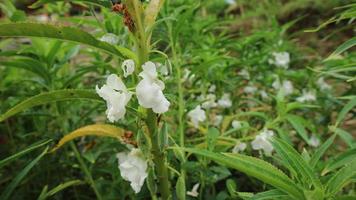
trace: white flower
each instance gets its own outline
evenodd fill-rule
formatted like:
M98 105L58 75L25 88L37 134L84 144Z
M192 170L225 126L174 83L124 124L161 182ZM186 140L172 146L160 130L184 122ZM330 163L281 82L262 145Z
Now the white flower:
M320 89L323 90L330 90L331 88L331 86L327 83L325 81L323 77L321 77L316 81L318 82L316 82Z
M267 99L268 97L268 95L266 91L262 90L259 91L259 92L261 96L262 99Z
M196 183L193 187L191 191L187 191L187 195L194 197L198 197L199 194L198 191L200 184L198 183Z
M126 60L123 62L121 67L124 72L124 76L125 78L130 75L134 72L135 66L134 60L130 59Z
M141 153L139 149L132 149L130 153L124 152L118 153L117 155L120 172L121 175L124 180L129 181L132 188L135 192L136 193L140 192L141 189L147 176L148 175L146 171L147 169L147 161L145 160L141 157Z
M108 44L116 45L119 41L119 39L117 35L110 33L106 33L106 34L102 36L99 40L105 42L110 43Z
M207 109L213 108L217 106L216 101L215 103L216 97L214 94L208 94L204 99L202 95L200 98L202 98L206 101L202 103L202 108Z
M232 153L237 153L241 152L245 150L247 146L246 143L239 142L238 141L234 147L233 146Z
M199 122L202 122L206 120L206 115L204 110L202 110L200 105L199 104L196 108L188 112L188 116L189 116L195 128L198 128L199 124Z
M310 146L314 147L318 147L320 144L320 142L319 138L315 137L317 136L313 134L310 139L309 142Z
M269 141L274 134L274 132L270 130L265 129L265 130L255 137L255 139L251 142L252 148L252 149L256 150L260 150L262 149L265 153L267 155L271 155L272 151L273 151L273 147L270 141Z
M281 85L281 83L278 77L277 77L275 81L272 83L272 87L276 89L277 90L282 90L283 94L286 96L292 94L294 89L292 82L288 80L284 80L282 83Z
M160 73L165 76L166 76L170 73L169 72L167 65L165 63L164 65L160 63L156 63L157 68Z
M235 129L240 129L242 126L241 122L237 120L233 120L231 125L233 125L231 126Z
M234 0L225 0L225 4L226 3L230 5L232 5L236 4L236 1Z
M296 99L298 102L302 102L303 104L303 102L314 101L316 100L315 92L313 91L309 91L303 90L303 92L302 96L301 96Z
M254 94L257 90L258 89L254 86L248 86L244 87L244 92L248 94Z
M274 56L274 63L277 67L286 68L284 69L288 68L288 67L290 60L290 56L288 52L275 52L271 54Z
M212 92L211 93L215 92L216 88L216 84L215 86L214 84L210 86L208 90L208 92Z
M243 77L245 79L249 80L250 78L250 73L245 69L243 69L237 74Z
M230 94L226 93L225 92L219 101L218 99L218 105L223 108L228 108L232 106L232 102L230 98Z
M221 115L216 115L214 118L214 126L219 126L221 123L223 119L223 116Z
M170 105L170 103L165 97L162 91L165 87L164 83L157 78L157 73L155 64L149 61L150 62L147 62L142 66L143 70L139 75L143 78L136 87L136 94L140 105L145 108L152 108L153 112L158 113L163 113L167 111Z
M107 77L106 83L103 87L99 88L100 87L96 86L96 91L100 97L104 99L105 100L107 104L107 108L106 113L108 118L110 122L114 122L124 117L124 116L126 112L126 108L125 107L131 98L132 94L128 91L126 87L122 81L117 75L113 74L112 74Z

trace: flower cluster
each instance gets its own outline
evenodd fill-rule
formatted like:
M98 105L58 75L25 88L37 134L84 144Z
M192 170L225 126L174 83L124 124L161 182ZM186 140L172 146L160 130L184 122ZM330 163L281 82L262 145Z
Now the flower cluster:
M156 65L152 62L148 61L142 66L143 70L139 75L142 79L136 87L136 94L139 103L142 107L146 108L150 108L156 113L160 114L166 112L170 106L170 102L166 99L162 91L163 91L165 86L163 82L158 79L158 75L156 69ZM133 93L127 90L126 86L120 78L116 74L112 74L107 77L106 84L100 88L96 85L96 92L105 100L107 104L107 108L106 113L108 118L110 122L114 122L118 120L123 118L126 112L126 106L131 98ZM125 78L132 74L135 68L134 60L125 60L122 65L122 70L123 68Z

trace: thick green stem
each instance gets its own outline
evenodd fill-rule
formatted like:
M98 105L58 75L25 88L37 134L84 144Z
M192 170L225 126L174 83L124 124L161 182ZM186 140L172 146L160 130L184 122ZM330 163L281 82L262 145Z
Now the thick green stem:
M164 151L160 147L159 143L159 139L157 131L157 118L156 114L151 111L153 110L149 110L147 119L146 123L147 123L150 134L152 147L151 148L151 153L153 157L153 159L155 170L156 175L158 179L158 188L160 192L161 196L163 200L169 199L170 195L170 188L169 175L168 171L166 155Z

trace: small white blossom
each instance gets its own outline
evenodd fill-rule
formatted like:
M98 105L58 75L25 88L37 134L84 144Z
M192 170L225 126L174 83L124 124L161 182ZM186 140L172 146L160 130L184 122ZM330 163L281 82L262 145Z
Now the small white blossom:
M310 146L314 147L318 147L320 145L320 141L319 138L318 138L313 134L310 139L309 142Z
M254 94L258 89L254 86L250 86L252 85L244 87L244 92L248 94Z
M289 65L290 60L290 56L288 52L275 52L271 54L274 56L274 64L278 67L284 68L287 69Z
M202 108L207 109L213 108L217 106L216 101L215 103L216 97L214 94L208 94L205 98L202 96L199 97L204 99L204 102L202 104Z
M250 78L250 73L245 69L243 69L237 74L243 77L245 79L249 80Z
M160 73L165 76L166 76L170 73L169 72L168 68L166 64L156 63L157 68Z
M225 4L226 3L230 5L232 5L236 4L236 1L234 0L225 0Z
M102 36L99 40L103 42L106 42L110 44L115 45L119 42L119 39L117 35L110 33L106 33L106 34Z
M188 116L190 117L191 121L196 129L197 128L199 127L199 122L202 122L206 120L206 114L204 110L202 110L200 105L199 104L196 108L188 112Z
M136 94L140 105L145 108L152 108L153 112L161 114L162 113L167 112L170 105L170 103L165 97L162 91L163 91L165 86L164 83L157 78L157 73L155 64L149 61L150 62L147 62L142 66L143 70L139 75L143 78L138 84L136 87Z
M267 99L268 97L268 95L266 91L262 90L259 91L259 92L262 99Z
M316 81L318 82L316 82L320 89L323 90L329 90L331 89L331 85L330 85L327 83L325 81L323 77L321 77Z
M198 197L199 193L198 191L200 184L198 183L196 183L193 187L191 191L187 191L187 195L194 197Z
M208 90L208 92L212 93L216 91L216 84L215 86L214 84L210 86Z
M232 153L237 153L241 152L245 150L247 146L246 143L239 142L238 141L234 147L233 146Z
M267 155L271 155L272 151L273 151L273 147L270 141L271 138L274 134L274 132L270 130L265 129L265 130L255 137L255 139L251 142L252 148L252 149L256 150L260 150L262 149L265 153Z
M302 103L310 101L315 101L316 99L315 93L316 92L312 91L303 90L303 92L302 96L301 96L296 99L298 102L302 102Z
M223 119L223 116L221 115L216 115L214 118L214 126L219 126L221 123Z
M128 91L126 87L122 81L117 75L113 74L112 74L107 77L106 83L103 87L99 88L100 87L96 86L96 91L100 97L104 99L105 100L107 104L107 108L106 113L108 118L110 122L114 122L124 117L124 116L126 112L126 108L125 107L131 98L132 94Z
M224 93L222 97L220 97L222 98L218 100L218 105L223 108L228 108L232 106L232 102L230 98L230 94L226 93Z
M231 126L235 129L239 129L242 128L242 123L241 122L237 120L233 120L231 125L233 125Z
M293 93L294 88L292 82L288 80L285 80L281 83L279 79L280 78L275 78L277 79L273 82L272 87L276 89L277 90L282 90L284 95L287 96Z
M122 63L122 67L121 65L123 72L124 70L124 76L125 78L130 75L134 72L135 66L134 60L130 59L126 60Z
M140 192L141 189L144 183L145 179L148 175L146 171L147 169L147 161L143 159L141 155L141 151L138 149L132 149L131 152L127 153L128 152L122 152L117 154L118 162L120 173L123 179L130 182L130 184L132 188L135 192L136 193Z

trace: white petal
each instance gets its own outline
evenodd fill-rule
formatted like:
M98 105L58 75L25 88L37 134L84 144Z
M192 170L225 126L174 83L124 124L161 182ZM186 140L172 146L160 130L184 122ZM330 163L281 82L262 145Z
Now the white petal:
M124 72L124 76L125 78L133 73L135 68L135 64L133 60L131 59L127 59L129 60L125 60L122 64L122 69Z

